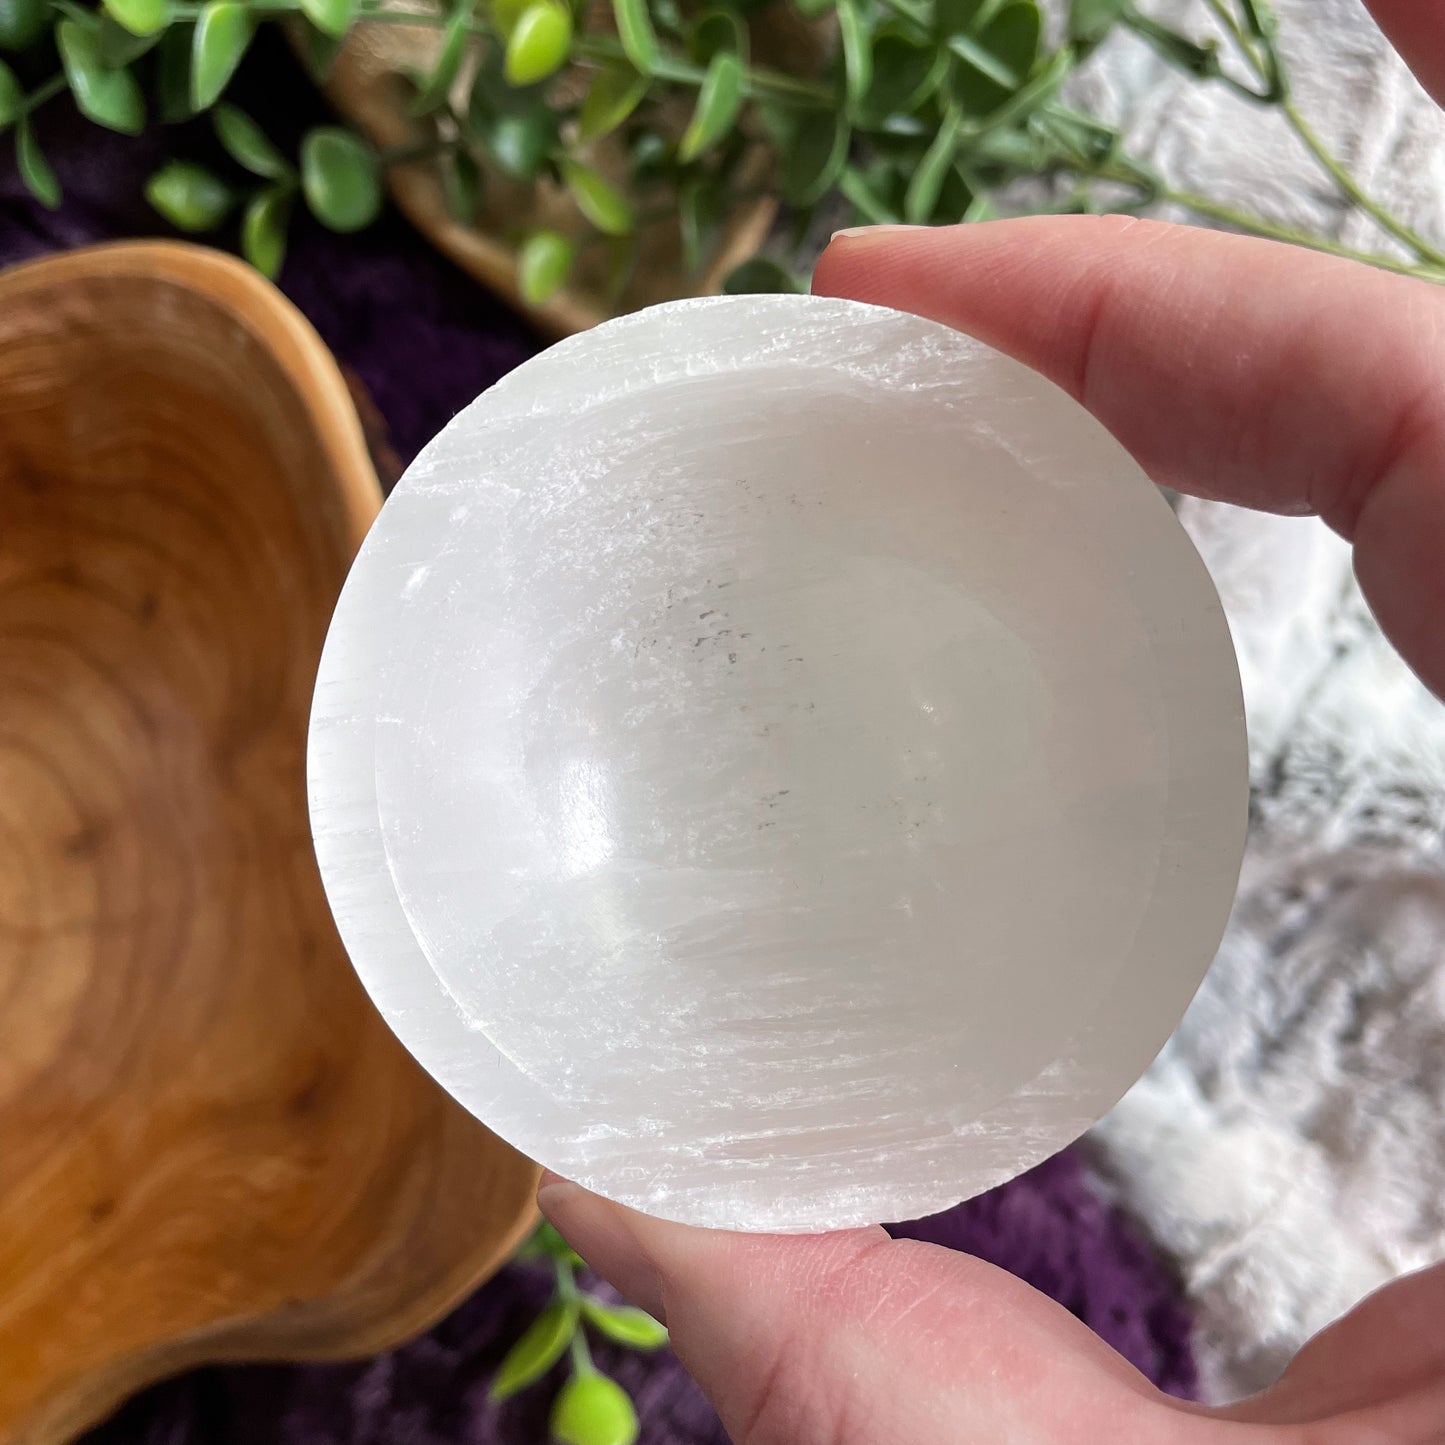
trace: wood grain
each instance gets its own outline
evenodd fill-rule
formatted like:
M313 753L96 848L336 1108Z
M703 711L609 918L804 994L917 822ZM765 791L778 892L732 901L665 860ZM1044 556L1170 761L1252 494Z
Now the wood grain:
M93 1421L141 1383L204 1359L336 1357L379 1349L425 1326L495 1267L530 1225L535 1169L447 1099L401 1049L364 996L335 935L308 841L303 755L310 691L327 621L346 569L380 501L346 385L318 338L280 295L236 261L191 246L128 243L46 260L0 276L0 1442L51 1445Z

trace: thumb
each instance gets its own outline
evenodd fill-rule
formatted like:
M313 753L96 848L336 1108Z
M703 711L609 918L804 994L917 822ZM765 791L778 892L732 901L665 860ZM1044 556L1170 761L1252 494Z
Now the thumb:
M697 1229L650 1218L599 1198L576 1185L546 1175L537 1199L545 1215L593 1267L625 1294L668 1324L674 1348L714 1405L735 1445L959 1445L976 1440L1024 1445L1092 1445L1118 1438L1144 1445L1195 1445L1211 1422L1165 1398L1088 1329L1052 1301L985 1262L932 1245L890 1239L880 1227L816 1236L744 1235Z

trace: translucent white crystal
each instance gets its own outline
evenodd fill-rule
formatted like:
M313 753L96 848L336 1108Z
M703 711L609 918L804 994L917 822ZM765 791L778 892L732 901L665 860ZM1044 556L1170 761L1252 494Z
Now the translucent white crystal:
M556 346L507 377L448 425L405 476L368 539L339 603L318 679L309 759L316 850L343 938L366 986L402 1040L460 1102L536 1160L617 1200L680 1221L753 1229L810 1229L926 1214L1014 1175L1072 1140L1123 1092L1162 1045L1209 963L1229 910L1243 841L1246 762L1237 669L1213 585L1164 501L1122 449L1074 401L1027 369L940 325L856 303L789 295L678 302L610 323Z

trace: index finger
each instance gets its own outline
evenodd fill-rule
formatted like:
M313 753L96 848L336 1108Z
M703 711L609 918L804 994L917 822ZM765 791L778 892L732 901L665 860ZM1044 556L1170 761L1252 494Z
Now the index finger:
M940 229L881 228L841 234L823 254L813 289L924 314L977 336L1049 376L1088 407L1160 483L1276 513L1317 513L1355 544L1356 575L1385 632L1429 687L1445 694L1445 637L1436 624L1445 600L1445 296L1428 284L1270 242L1118 217L1040 217Z

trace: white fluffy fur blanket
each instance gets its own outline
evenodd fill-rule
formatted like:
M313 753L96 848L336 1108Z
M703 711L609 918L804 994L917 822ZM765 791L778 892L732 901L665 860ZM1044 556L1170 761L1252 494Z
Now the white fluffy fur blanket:
M1096 1131L1111 1183L1178 1262L1196 1308L1205 1389L1212 1399L1233 1398L1270 1382L1302 1341L1389 1277L1445 1256L1445 880L1440 848L1445 808L1445 708L1425 694L1381 638L1353 583L1347 547L1315 521L1263 517L1186 500L1180 512L1220 586L1240 653L1250 722L1255 818L1242 889L1231 931L1192 1011L1150 1073ZM1354 0L1281 0L1282 33L1302 106L1358 177L1424 233L1445 238L1445 124ZM1368 225L1352 219L1344 229L1328 183L1292 136L1219 88L1181 82L1132 41L1102 57L1089 99L1123 119L1135 145L1176 181L1274 217L1376 247ZM1203 5L1171 0L1143 7L1198 31L1208 26Z

